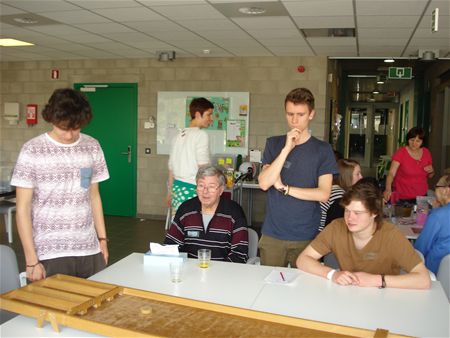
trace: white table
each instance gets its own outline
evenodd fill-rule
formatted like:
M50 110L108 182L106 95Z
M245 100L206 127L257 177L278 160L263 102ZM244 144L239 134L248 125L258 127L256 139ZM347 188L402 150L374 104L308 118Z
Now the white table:
M143 255L134 253L92 277L93 280L193 299L314 320L370 329L383 328L395 333L417 336L449 337L449 304L439 282L434 282L431 290L408 290L347 287L339 286L319 277L298 271L299 277L289 285L266 284L263 279L272 271L273 267L219 262L213 262L208 270L198 268L195 260L190 260L186 264L182 283L170 283L168 266L143 265ZM32 337L49 336L86 336L86 333L61 326L61 334L55 334L48 323L41 329L36 328L36 320L19 316L0 326L0 336L28 336ZM283 271L293 271L286 268L276 268Z
M302 272L295 282L289 286L271 284L265 285L251 309L295 317L375 330L379 328L386 329L390 332L419 337L449 337L449 304L445 294L439 282L433 282L431 290L413 290L364 288L353 286L340 286L320 277Z
M239 307L250 308L258 294L264 285L264 278L273 269L269 267L212 261L208 269L199 268L195 259L191 259L185 264L181 283L171 283L169 273L169 267L165 265L143 265L143 254L133 253L120 261L91 277L93 280L156 292L181 297Z

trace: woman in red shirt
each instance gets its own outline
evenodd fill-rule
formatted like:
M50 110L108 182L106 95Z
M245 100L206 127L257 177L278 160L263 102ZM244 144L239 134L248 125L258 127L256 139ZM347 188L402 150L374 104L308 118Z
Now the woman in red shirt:
M407 134L407 145L397 150L392 157L392 161L386 181L386 188L384 192L384 198L386 202L390 200L392 195L392 200L409 202L415 205L417 196L426 196L428 189L427 179L434 176L434 170L432 164L432 158L429 150L423 146L424 132L422 128L418 127L413 127Z

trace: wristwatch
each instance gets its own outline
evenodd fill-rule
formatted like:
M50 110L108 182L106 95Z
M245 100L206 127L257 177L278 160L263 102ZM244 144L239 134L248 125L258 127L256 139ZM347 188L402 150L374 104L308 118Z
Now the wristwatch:
M288 195L289 193L289 185L286 185L282 187L277 190L284 195Z
M282 187L278 189L277 189L280 193L285 194L286 194L287 188L286 190L286 186L284 186Z

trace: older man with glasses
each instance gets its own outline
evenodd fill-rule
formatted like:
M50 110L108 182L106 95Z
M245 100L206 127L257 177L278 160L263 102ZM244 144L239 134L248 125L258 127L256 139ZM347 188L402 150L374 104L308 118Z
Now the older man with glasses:
M225 186L226 179L221 170L213 166L199 168L196 176L197 196L186 201L180 205L165 238L165 244L179 244L181 252L187 252L189 257L196 258L198 249L211 249L211 259L216 260L245 263L248 257L248 240L247 223L244 212L239 204L222 196Z

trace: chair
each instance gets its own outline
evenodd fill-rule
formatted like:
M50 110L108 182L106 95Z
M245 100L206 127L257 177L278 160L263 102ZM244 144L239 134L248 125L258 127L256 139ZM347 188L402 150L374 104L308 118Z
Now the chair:
M0 273L0 293L2 294L9 291L20 287L20 280L18 266L16 256L13 250L8 246L4 245L0 245ZM16 316L16 314L4 310L0 310L0 324L1 324L12 318Z
M256 256L258 255L257 254L259 239L257 232L253 229L251 228L247 228L248 230L248 257L247 264L251 264L258 265L260 264L260 258Z
M8 234L8 242L11 243L13 242L13 233L12 224L13 222L12 213L16 211L16 206L15 202L7 201L3 201L1 202L0 203L0 214L4 214L6 231Z
M439 268L437 272L437 279L441 284L446 294L449 301L450 301L450 254L447 254L447 255L443 257L440 263Z

